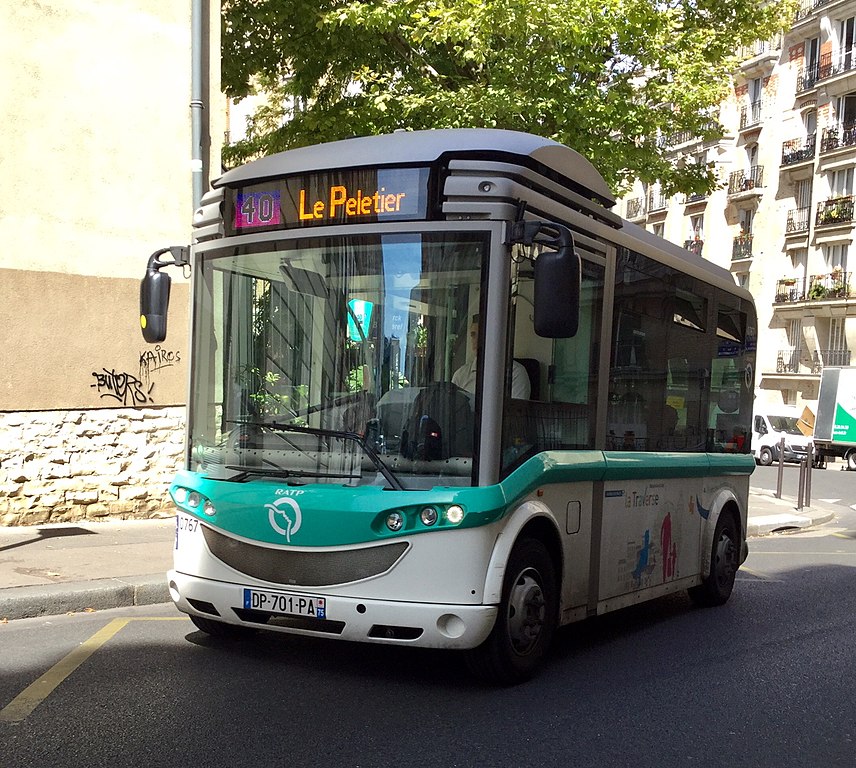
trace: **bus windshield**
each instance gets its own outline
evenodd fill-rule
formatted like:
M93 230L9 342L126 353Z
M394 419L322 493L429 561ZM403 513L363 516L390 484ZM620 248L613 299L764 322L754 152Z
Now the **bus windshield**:
M421 233L313 238L273 241L211 251L202 256L197 273L189 441L192 468L212 478L236 480L272 476L293 483L373 484L405 489L472 484L474 475L475 395L452 384L454 371L473 357L467 338L472 316L478 313L489 240L488 233Z

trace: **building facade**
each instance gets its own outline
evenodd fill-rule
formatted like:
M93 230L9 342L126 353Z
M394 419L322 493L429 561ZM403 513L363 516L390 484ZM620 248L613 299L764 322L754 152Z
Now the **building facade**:
M724 129L723 139L707 143L687 134L663 138L670 150L690 162L713 163L720 182L710 195L663 197L656 184L647 188L640 183L621 202L621 213L627 218L731 270L737 282L749 288L756 300L759 320L755 407L790 405L815 411L822 367L856 364L856 285L854 281L854 170L856 166L856 45L854 39L856 0L804 0L789 29L775 40L760 42L742 54L730 97L721 106L719 120Z
M3 4L0 8L0 68L7 74L0 98L4 120L0 126L0 335L0 524L11 525L116 517L146 517L170 514L165 491L172 473L181 460L186 378L188 284L179 273L174 276L169 340L162 345L146 345L139 328L139 285L149 254L162 246L189 243L193 210L192 196L191 53L191 4L160 0L43 0ZM203 164L208 176L217 176L226 109L219 91L219 10L203 2L201 17L202 100L205 106Z

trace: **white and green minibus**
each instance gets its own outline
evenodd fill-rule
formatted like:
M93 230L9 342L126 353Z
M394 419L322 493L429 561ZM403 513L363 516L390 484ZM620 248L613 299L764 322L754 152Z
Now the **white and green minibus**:
M170 279L164 266L191 265L192 311L186 462L169 490L177 508L174 569L167 574L172 598L202 632L224 636L262 629L343 640L460 650L479 676L510 684L533 675L559 626L683 589L699 604L718 605L729 599L738 567L746 558L747 489L754 465L749 442L757 330L752 297L724 270L623 220L611 211L615 199L591 162L554 141L507 130L463 130L400 132L289 150L228 171L216 181L195 215L193 245L156 251L141 286L141 323L148 342L163 341Z

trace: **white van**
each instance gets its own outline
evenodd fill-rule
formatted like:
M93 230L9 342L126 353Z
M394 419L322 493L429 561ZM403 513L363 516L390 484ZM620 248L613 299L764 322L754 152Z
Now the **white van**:
M754 414L751 442L752 453L758 463L766 467L778 460L781 441L784 436L784 461L798 463L805 459L812 439L803 434L797 425L800 415L797 410L784 408L764 411Z

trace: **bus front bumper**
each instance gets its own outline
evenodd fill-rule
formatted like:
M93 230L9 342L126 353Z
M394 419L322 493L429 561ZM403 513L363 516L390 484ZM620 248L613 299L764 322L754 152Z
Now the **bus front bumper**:
M480 645L488 636L495 622L498 607L482 605L450 605L363 599L330 594L261 589L255 586L226 583L192 576L171 569L168 574L169 591L176 607L185 613L232 625L265 629L287 633L364 642L393 644L442 649L469 649ZM319 614L318 600L324 601ZM318 615L306 616L307 609Z

